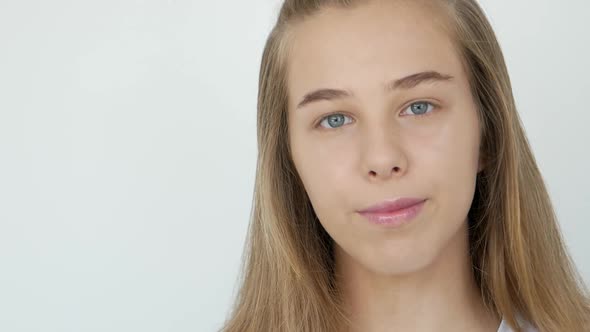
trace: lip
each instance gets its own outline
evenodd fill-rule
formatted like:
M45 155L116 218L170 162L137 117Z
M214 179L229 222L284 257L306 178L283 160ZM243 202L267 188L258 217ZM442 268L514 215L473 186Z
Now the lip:
M396 227L407 223L413 219L421 211L426 199L422 198L407 198L405 197L393 200L386 200L357 212L366 218L371 223Z

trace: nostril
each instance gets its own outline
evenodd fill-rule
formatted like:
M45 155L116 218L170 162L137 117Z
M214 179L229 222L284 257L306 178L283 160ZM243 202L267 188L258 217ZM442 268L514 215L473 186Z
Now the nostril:
M396 167L393 168L393 171L397 173L398 172L400 171L400 168L396 166Z

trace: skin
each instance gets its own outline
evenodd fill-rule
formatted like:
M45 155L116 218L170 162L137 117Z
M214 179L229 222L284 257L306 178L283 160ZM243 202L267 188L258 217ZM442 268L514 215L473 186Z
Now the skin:
M474 194L477 173L481 170L479 153L480 133L477 110L470 92L466 73L437 12L414 2L400 3L389 1L366 4L352 9L326 8L292 27L291 48L288 59L289 135L293 160L320 222L335 242L336 272L355 331L496 331L501 319L485 310L470 269L471 263L468 253L467 216ZM409 223L394 229L371 224L357 211L385 200L400 197L414 197L427 199L420 214ZM425 81L412 88L383 89L387 82L425 71L435 71L453 78L441 81ZM343 89L351 92L351 96L320 100L298 107L305 95L319 88ZM411 104L428 108L425 115L415 115Z

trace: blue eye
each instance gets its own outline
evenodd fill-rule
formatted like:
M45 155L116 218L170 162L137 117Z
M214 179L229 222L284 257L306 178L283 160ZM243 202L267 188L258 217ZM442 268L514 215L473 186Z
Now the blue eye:
M406 110L410 110L414 115L422 115L430 112L434 109L434 105L431 103L424 101L418 101L420 102L415 102L410 105Z
M347 117L349 120L350 118L342 114L333 114L327 116L323 118L319 125L325 128L330 128L332 129L340 127L351 122L351 121L346 122ZM323 124L325 124L326 122L327 126Z
M343 114L337 113L336 113L323 117L318 125L327 129L335 129L343 126L352 122L351 118ZM432 112L436 106L430 102L424 101L419 101L411 104L404 110L405 113L410 112L412 113L408 115L417 115L415 116L425 115Z

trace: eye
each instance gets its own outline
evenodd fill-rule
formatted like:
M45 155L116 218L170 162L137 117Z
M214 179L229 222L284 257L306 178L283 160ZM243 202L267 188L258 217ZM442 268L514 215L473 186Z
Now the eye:
M413 103L407 107L404 111L408 110L414 115L423 115L432 112L432 111L435 107L432 103L425 101L419 101Z
M318 125L324 128L331 129L337 128L352 122L352 120L351 120L347 122L347 118L349 119L351 118L342 114L332 114L322 118L322 119L320 123Z

